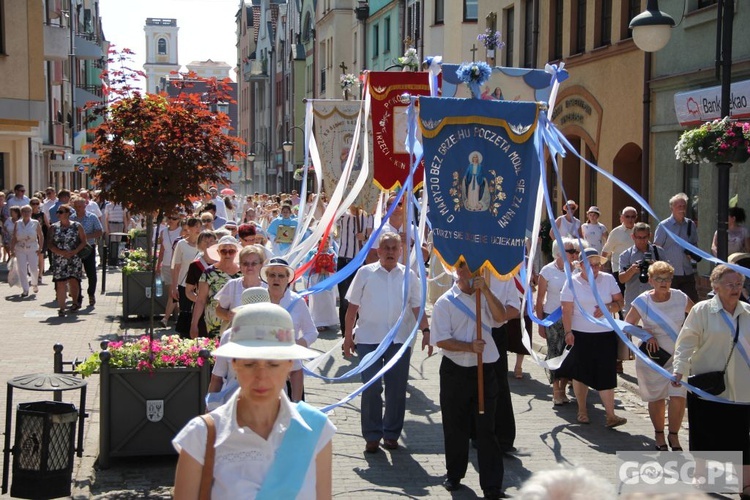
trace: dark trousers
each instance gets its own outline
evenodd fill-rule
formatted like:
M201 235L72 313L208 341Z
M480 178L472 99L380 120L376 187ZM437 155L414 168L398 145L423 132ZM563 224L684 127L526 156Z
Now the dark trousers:
M494 364L497 377L498 392L497 403L497 409L495 415L495 430L496 438L501 449L504 450L511 449L514 445L516 434L516 426L511 397L510 387L508 380L508 362L507 357L508 341L505 324L501 327L492 329L492 336L499 353L499 360Z
M695 278L695 274L689 274L691 275L673 276L672 284L671 287L680 290L683 292L696 304L699 300L696 285Z
M342 336L344 336L346 311L347 311L349 302L345 298L347 292L356 273L353 273L338 284L339 304L339 309L340 331ZM353 259L342 257L338 257L337 262L337 271L339 271L349 263Z
M480 485L483 490L501 490L504 473L502 454L495 435L495 416L498 392L498 382L494 364L484 364L484 396L485 414L478 414L477 367L462 367L444 356L440 368L440 401L443 424L447 477L453 479L464 479L468 464L470 437L473 426L478 455Z
M362 435L366 441L378 441L382 438L397 440L400 436L404 424L406 396L411 349L407 348L400 359L382 376L382 380L378 380L361 393L361 423ZM401 348L401 344L392 343L386 350L383 355L368 368L361 373L361 378L363 383L372 379L395 354ZM357 344L356 349L360 359L377 348L377 344ZM385 385L385 409L383 409L383 385Z
M179 313L177 321L175 325L175 331L183 338L190 338L190 329L192 317L193 302L188 299L186 293L186 288L183 286L178 286L179 302Z
M96 261L96 252L92 251L88 258L82 260L83 267L88 281L87 288L87 293L89 297L95 296L97 284ZM83 298L83 290L81 290L79 296L79 304Z
M620 272L614 272L612 273L618 286L620 290L624 297L625 291L625 284L620 282L619 277ZM620 320L624 320L624 316L622 311L618 311L618 316Z

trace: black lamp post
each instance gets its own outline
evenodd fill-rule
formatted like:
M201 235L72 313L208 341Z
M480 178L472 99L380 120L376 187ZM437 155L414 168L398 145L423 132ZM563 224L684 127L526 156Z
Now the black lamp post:
M255 149L253 148L257 145L260 146L262 151L266 170L266 174L267 172L269 159L268 148L264 142L256 141L249 145L250 150L247 155L247 160L254 163L256 156Z
M732 53L732 37L734 13L734 0L717 0L717 35L716 60L717 70L721 75L721 118L730 117L730 100ZM674 26L674 20L666 14L659 11L658 0L648 0L647 10L634 18L630 23L636 45L646 52L652 52L661 49L669 41L671 27ZM730 162L720 162L716 165L718 169L718 191L717 256L721 259L727 261L728 254L729 171L732 165Z

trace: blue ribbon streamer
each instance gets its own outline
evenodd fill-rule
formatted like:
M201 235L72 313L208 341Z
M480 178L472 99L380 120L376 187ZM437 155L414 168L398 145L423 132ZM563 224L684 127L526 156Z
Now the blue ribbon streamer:
M651 215L658 220L660 220L645 200L629 186L591 162L582 157L578 153L559 130L547 119L546 115L540 114L540 123L535 133L534 140L540 154L540 158L544 158L543 151L543 145L548 146L555 173L559 178L559 172L556 159L557 155L565 156L567 150L622 189L646 210ZM593 323L611 328L636 356L650 368L669 380L675 381L674 376L656 363L636 347L623 330L637 336L643 330L615 319L609 314L603 315L604 321L595 318L583 309L576 298L576 304L586 320ZM679 382L693 393L705 400L727 404L750 405L750 402L737 402L712 395L684 381ZM683 247L713 262L724 263L690 244L686 244L681 239L665 228L675 241ZM546 188L546 169L542 168L544 198L548 213L551 219L553 213L549 194ZM606 306L595 286L591 288L599 309L605 312ZM583 259L583 266L590 284L594 282L592 269L587 259ZM572 276L568 262L564 260L567 280L575 298L575 289L572 285ZM552 230L558 243L562 245L562 238L556 224L552 224ZM730 264L732 268L742 269L741 274L747 275L750 271ZM563 197L567 200L565 192L561 185Z
M475 313L464 303L457 298L452 294L447 296L449 301L453 304L460 310L476 324L477 319ZM492 328L483 322L482 321L481 325L484 330L491 333Z

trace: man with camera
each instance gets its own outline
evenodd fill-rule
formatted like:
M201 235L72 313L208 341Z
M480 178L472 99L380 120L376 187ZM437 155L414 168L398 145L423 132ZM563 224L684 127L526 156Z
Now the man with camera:
M648 281L648 267L657 260L664 260L664 250L656 245L650 243L650 226L642 221L634 225L632 238L635 244L620 254L618 280L625 286L624 298L625 302L625 313L629 308L631 303L637 296L652 288Z
M673 238L665 229L668 229L679 238L695 246L698 244L698 235L697 226L694 221L686 217L688 197L685 193L678 193L669 200L670 208L672 215L668 218L661 221L655 230L654 243L664 248L663 260L669 262L674 268L674 275L671 288L682 290L695 304L699 301L696 287L694 262L701 258L692 254L676 243Z

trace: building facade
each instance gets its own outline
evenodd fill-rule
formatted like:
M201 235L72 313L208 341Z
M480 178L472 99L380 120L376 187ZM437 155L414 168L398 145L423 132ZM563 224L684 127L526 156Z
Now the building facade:
M674 147L681 133L688 128L679 124L676 113L676 96L687 91L705 90L706 100L714 103L715 112L711 118L720 118L720 80L716 74L717 0L660 0L660 9L673 17L678 24L672 31L670 40L664 48L654 54L651 82L653 110L650 128L652 144L652 179L658 179L658 188L653 190L653 206L659 214L668 214L668 200L674 193L685 192L690 197L689 216L698 221L699 247L709 250L716 229L718 188L717 169L711 164L683 164L675 159ZM750 21L750 6L745 2L736 2L733 24L731 81L735 84L750 80L750 39L744 30ZM732 167L730 174L729 197L738 196L737 206L750 208L750 192L742 187L750 184L750 174L747 170L747 163ZM705 275L710 271L710 264L704 261L699 264L699 271ZM734 92L735 99L749 101L750 95ZM699 105L704 112L711 106L701 101Z

